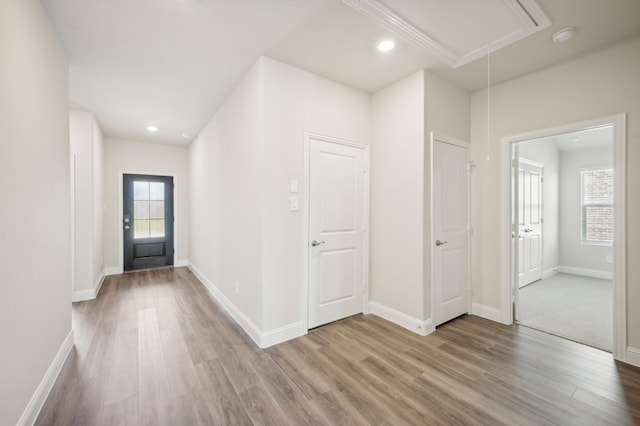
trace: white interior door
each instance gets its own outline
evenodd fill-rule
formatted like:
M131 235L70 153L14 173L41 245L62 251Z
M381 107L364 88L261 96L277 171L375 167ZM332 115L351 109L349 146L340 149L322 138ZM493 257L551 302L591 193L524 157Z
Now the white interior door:
M367 173L366 151L360 148L311 138L309 144L309 183L310 187L309 202L309 328L316 327L363 311L363 295L365 287L365 250L366 214L365 197Z
M468 147L434 140L433 145L432 219L433 225L432 265L434 293L434 315L436 326L468 312Z
M542 194L543 188L543 165L524 159L519 159L518 190L518 284L520 288L542 278L542 234L543 212Z

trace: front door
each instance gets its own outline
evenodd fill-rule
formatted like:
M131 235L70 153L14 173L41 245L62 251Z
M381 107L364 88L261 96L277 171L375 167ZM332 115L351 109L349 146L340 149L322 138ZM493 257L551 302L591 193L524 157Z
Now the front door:
M542 203L543 165L524 159L519 159L518 192L518 253L518 270L519 274L518 283L519 288L536 281L542 279L542 228L543 208Z
M365 149L331 142L311 137L309 143L310 156L309 161L310 208L309 217L309 328L328 323L363 311L363 295L365 283L365 251L366 213L365 198L367 165Z
M432 185L433 195L432 204L433 235L432 258L434 297L434 317L436 326L468 312L468 180L468 148L463 142L449 143L435 139L433 143L433 180Z
M123 212L124 270L126 271L174 265L174 256L173 227L174 223L173 204L173 177L141 175L123 174Z

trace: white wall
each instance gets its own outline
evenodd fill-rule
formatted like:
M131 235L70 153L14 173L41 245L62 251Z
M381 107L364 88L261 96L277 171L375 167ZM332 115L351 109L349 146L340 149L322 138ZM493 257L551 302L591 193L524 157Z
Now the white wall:
M370 290L371 301L376 305L396 311L389 318L408 316L414 324L404 324L414 330L422 322L431 320L431 302L430 261L431 251L430 218L430 132L468 141L470 116L468 92L429 72L421 70L375 93L372 99L371 199ZM429 331L422 328L420 332Z
M260 60L249 72L189 147L190 199L189 262L200 274L214 286L258 328L262 330L262 208L265 201L262 189L262 113L263 109L262 92L262 64ZM239 295L234 292L236 280L240 287Z
M263 324L264 330L271 330L302 320L301 292L306 280L303 270L305 247L304 225L307 218L304 208L298 212L289 212L290 180L297 180L300 188L299 195L303 201L306 197L304 177L304 132L308 131L347 140L365 145L370 144L370 96L365 93L271 59L262 58L264 90L263 131L264 138L262 187L263 191L263 278L264 288L263 297L264 311Z
M472 246L475 302L495 309L508 309L501 304L502 271L508 267L508 259L502 259L501 218L506 206L502 205L501 196L503 163L501 137L627 112L627 212L629 219L626 224L627 236L627 259L640 259L640 223L631 219L640 206L640 168L632 166L640 161L640 37L634 37L599 51L517 79L493 86L491 90L491 138L487 149L487 90L472 93L471 114L472 155L478 166L472 182L473 206L472 225L475 231ZM627 261L627 306L637 306L640 302L640 262ZM640 349L640 309L627 309L628 345Z
M612 264L606 263L606 257L612 255L612 246L607 246L583 244L581 240L581 192L580 169L591 167L610 167L613 163L612 152L613 146L596 148L565 151L561 152L560 161L561 169L560 190L560 265L565 268L577 269L584 273L591 271L612 273Z
M156 175L176 175L174 182L177 196L174 200L175 230L177 234L175 245L176 254L173 264L186 266L188 256L188 211L189 205L188 164L188 151L186 147L171 145L154 144L145 142L113 139L106 138L104 142L103 151L103 158L104 224L103 222L105 267L107 274L122 273L122 265L120 237L122 231L121 190L121 173L135 173Z
M431 259L433 246L435 242L431 236L431 179L431 152L429 148L431 132L440 137L446 136L470 143L470 93L446 80L428 71L425 71L425 130L424 171L424 222L423 231L424 239L423 243L424 251L424 319L432 317Z
M261 58L246 76L190 147L191 207L190 262L241 314L252 322L257 333L264 333L302 323L302 289L307 284L303 271L305 251L304 236L305 212L289 212L289 185L291 180L298 180L301 200L305 198L304 165L304 132L309 131L368 144L370 125L369 95L268 58ZM235 281L240 283L240 294L235 294Z
M424 258L423 245L425 225L424 196L425 168L425 106L424 102L425 88L424 71L419 71L374 94L372 100L371 192L370 201L370 300L381 305L419 320L427 319L425 308Z
M74 211L74 254L74 300L85 300L94 298L104 276L103 241L103 197L102 184L103 136L93 113L80 111L70 111L70 149L73 157L74 181L72 186Z
M0 425L15 425L40 387L53 360L61 361L57 354L64 344L72 342L71 325L71 251L68 89L68 69L66 57L40 1L34 0L0 1L0 156L0 178L3 184L0 194L0 233L2 240L0 251L0 268L2 275L0 286L0 367ZM27 417L23 421L33 421L33 417ZM39 407L30 407L37 412Z
M560 209L559 200L560 188L560 154L555 144L550 138L538 140L528 141L519 143L520 157L544 164L543 174L544 178L543 189L543 216L544 220L543 229L543 278L548 276L560 265L560 250L561 238L559 234Z
M93 273L94 285L101 285L100 280L104 278L105 269L104 256L104 235L103 231L104 223L104 199L103 180L104 168L103 164L104 160L104 140L102 132L94 116L94 122L92 139L93 145L93 175L92 179L93 183L93 233L94 237L93 242Z

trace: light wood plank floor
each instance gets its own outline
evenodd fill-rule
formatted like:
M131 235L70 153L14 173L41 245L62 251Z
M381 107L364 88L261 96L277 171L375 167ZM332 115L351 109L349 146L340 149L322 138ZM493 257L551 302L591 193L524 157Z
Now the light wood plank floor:
M640 369L612 361L610 354L523 327L507 327L468 315L439 327L437 332L423 338L374 316L356 316L311 331L308 335L264 350L258 349L212 299L194 276L185 268L148 271L108 277L97 300L73 304L76 343L38 419L37 425L165 425L228 424L303 425L311 424L368 425L440 424L535 425L640 424Z

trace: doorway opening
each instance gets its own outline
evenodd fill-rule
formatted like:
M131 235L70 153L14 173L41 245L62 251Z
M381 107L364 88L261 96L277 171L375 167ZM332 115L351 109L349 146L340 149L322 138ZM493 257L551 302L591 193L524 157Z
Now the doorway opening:
M509 320L613 353L615 359L623 359L625 344L625 314L624 234L625 218L624 180L625 116L619 115L506 138L504 147L509 169L506 195L508 199L509 275L506 291Z
M168 266L172 266L174 262L174 210L173 195L174 189L173 176L163 176L123 174L123 266L124 271L130 271Z

